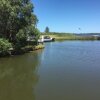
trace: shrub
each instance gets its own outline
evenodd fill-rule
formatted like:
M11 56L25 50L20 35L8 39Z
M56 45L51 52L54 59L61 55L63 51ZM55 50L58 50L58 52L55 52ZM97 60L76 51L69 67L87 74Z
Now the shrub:
M0 38L0 56L3 55L9 54L8 53L10 48L12 48L12 47L11 43L7 40L3 38Z

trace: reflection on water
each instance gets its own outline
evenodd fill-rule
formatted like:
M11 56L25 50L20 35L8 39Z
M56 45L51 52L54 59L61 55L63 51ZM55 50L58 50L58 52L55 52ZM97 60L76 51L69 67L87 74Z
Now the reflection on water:
M39 61L39 56L40 56L39 52L36 52L32 53L19 56L7 58L4 58L0 59L0 100L35 100L35 97L34 88L37 82L38 82L37 67L40 62Z

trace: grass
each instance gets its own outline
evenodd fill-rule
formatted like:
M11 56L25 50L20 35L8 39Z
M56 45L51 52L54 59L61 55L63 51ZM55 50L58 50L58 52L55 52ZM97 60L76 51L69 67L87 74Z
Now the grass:
M51 37L56 39L54 40L98 40L98 38L93 36L76 36L75 34L69 33L50 33L46 34L41 34L45 36L50 36Z
M75 35L68 33L50 33L48 34L42 34L45 36L49 36L53 38L55 38L55 40L68 40L75 39Z
M39 44L39 45L33 47L33 50L43 49L44 47L44 45L43 44Z
M24 50L25 49L27 51L32 51L42 49L44 48L44 45L43 44L39 44L34 46L30 45L25 46Z

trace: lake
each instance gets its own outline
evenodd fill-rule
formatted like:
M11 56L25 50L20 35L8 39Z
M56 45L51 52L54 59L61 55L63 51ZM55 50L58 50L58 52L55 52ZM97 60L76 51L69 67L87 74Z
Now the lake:
M5 58L0 58L0 100L100 100L100 41L62 41L60 42L59 41L55 42L45 43L45 48L44 50L40 50L25 54L25 55L14 56Z

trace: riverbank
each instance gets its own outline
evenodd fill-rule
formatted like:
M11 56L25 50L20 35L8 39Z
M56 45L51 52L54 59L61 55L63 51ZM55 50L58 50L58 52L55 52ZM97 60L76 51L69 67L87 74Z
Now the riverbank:
M44 49L45 48L44 44L39 44L34 46L32 45L28 45L24 47L23 47L19 50L12 50L14 49L7 51L9 52L4 53L0 53L0 57L5 57L15 55L20 55L31 52L37 50Z
M46 48L45 47L44 44L40 44L33 46L29 45L24 47L24 50L28 51L28 52L37 50L42 49Z
M52 33L44 34L42 33L43 36L48 36L52 38L55 38L55 40L100 40L100 37L94 36L90 35L92 36L79 36L75 34L69 33Z

